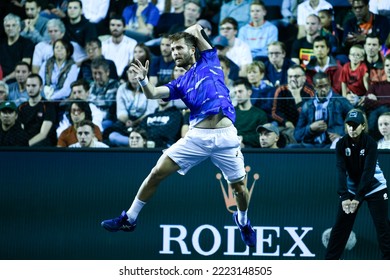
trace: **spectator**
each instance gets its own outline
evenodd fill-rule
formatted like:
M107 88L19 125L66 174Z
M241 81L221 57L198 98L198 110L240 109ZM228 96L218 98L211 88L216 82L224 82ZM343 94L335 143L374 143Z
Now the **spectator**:
M334 10L332 9L325 9L318 12L318 16L320 19L321 24L322 28L321 27L320 35L325 37L328 38L331 36L335 38L336 40L337 52L341 52L341 46L343 38L343 31L336 23L334 19ZM333 50L332 53L334 52Z
M43 81L44 88L44 92L46 99L51 100L62 100L68 97L71 91L70 88L71 83L76 80L78 75L79 69L72 58L73 50L73 46L68 42L63 39L59 39L53 43L53 56L43 63L39 71L39 75L40 75Z
M118 80L117 70L115 64L112 60L107 59L106 60L102 54L102 44L101 42L97 37L86 42L85 50L86 50L88 57L88 58L81 63L80 68L80 70L77 79L83 79L90 83L93 81L91 68L92 60L99 58L105 59L109 65L110 71L110 78Z
M77 129L77 138L78 142L69 146L69 148L108 148L109 146L101 142L97 141L94 132L95 125L89 120L85 120L81 121Z
M42 16L46 17L50 19L63 19L67 16L66 15L68 0L55 0L53 1L49 1L48 5L44 8L45 9L41 12Z
M3 81L9 83L15 82L15 69L16 63L20 61L24 61L30 64L33 53L34 48L33 44L30 40L20 36L21 26L21 18L13 14L9 14L3 18L4 29L7 37L4 41L0 43L0 64L2 68L3 74Z
M278 142L280 138L280 133L278 127L271 123L266 123L266 124L258 126L256 130L256 132L260 135L258 136L259 140L260 146L262 148L274 149L278 149Z
M390 22L390 2L382 0L370 0L369 3L369 9L373 14L377 14L381 15L386 16L389 22Z
M29 64L23 61L21 61L16 64L15 71L15 76L16 82L13 83L9 85L9 100L13 101L16 105L17 106L18 106L22 103L28 100L29 98L26 88L26 84L27 78L31 73Z
M129 136L128 139L128 144L130 148L146 148L147 146L147 134L145 130L139 128L135 128L135 129L131 131Z
M158 104L157 100L148 100L139 86L137 78L135 77L134 66L131 66L127 71L127 76L126 83L123 83L118 89L116 97L116 101L117 109L116 114L117 120L115 124L104 132L110 142L110 146L128 146L129 131L139 125L146 116L152 114L158 108Z
M41 6L39 0L27 0L25 3L25 10L27 18L22 23L21 36L22 36L30 40L35 44L45 40L46 35L47 37L46 29L46 25L48 21L47 17L40 16Z
M182 114L175 106L170 106L172 102L167 102L161 99L158 100L159 107L155 111L155 112L145 117L141 123L140 127L146 131L148 136L148 140L155 141L155 148L165 148L169 147L177 141L180 137L181 128L183 120Z
M138 2L124 8L122 15L125 21L126 27L125 35L136 40L138 42L145 42L152 39L154 27L158 24L160 15L159 11L155 5L152 2L148 3L148 0L138 0Z
M330 46L328 41L324 37L320 36L314 39L313 44L313 52L314 56L310 60L306 68L306 74L308 83L312 84L314 75L319 72L323 72L327 74L331 83L333 91L339 94L341 93L341 77L342 67L339 61L330 55Z
M222 20L220 24L220 35L224 37L228 40L228 46L226 46L225 54L227 58L234 62L240 68L239 75L241 77L246 77L246 67L253 61L251 52L250 48L247 44L236 37L238 32L238 22L233 18L229 17ZM213 40L215 41L218 37Z
M55 41L59 39L63 39L65 32L65 26L60 19L50 19L47 23L46 27L50 38L50 40L41 42L36 45L34 50L32 62L32 73L39 73L39 70L44 62L46 62L49 58L53 56L53 45ZM78 44L74 42L71 42L74 50L72 57L75 62L79 64L86 58L84 50L80 48Z
M236 119L235 126L237 129L237 134L240 140L242 148L247 147L253 147L251 148L259 147L259 138L255 129L260 125L267 123L267 117L266 113L262 110L258 108L253 106L251 102L252 88L251 84L245 79L242 78L237 80L233 84L234 92L237 99L237 106L235 107L236 115Z
M134 49L137 43L135 40L124 35L125 28L125 24L124 19L120 16L112 16L109 22L109 27L111 36L102 42L102 53L105 58L114 61L117 69L117 74L120 78L125 68L133 59Z
M18 111L15 103L8 101L4 101L0 103L0 147L7 146L28 146L28 138L27 134L24 130L21 125L18 121Z
M368 89L368 69L364 61L364 55L365 53L363 47L360 45L353 45L349 51L349 56L350 62L346 63L342 68L341 77L342 95L348 99L354 107L358 102L360 97L365 95Z
M352 0L352 10L355 16L346 22L343 27L344 31L343 40L344 45L348 48L355 44L364 44L366 38L369 33L377 33L380 37L380 42L385 42L390 30L389 25L389 21L385 16L374 14L369 11L369 0Z
M56 131L57 133L57 137L59 137L63 131L71 125L71 117L69 113L68 107L70 102L74 100L82 100L86 101L89 100L89 94L90 84L84 80L77 80L70 85L71 90L71 94L69 98L65 101L59 104L60 110L59 115L61 116L59 124ZM92 120L95 125L98 126L100 131L104 130L102 126L103 116L103 112L94 104L89 102L89 106L91 110L92 114ZM67 107L64 109L62 108Z
M237 102L235 94L233 88L233 79L229 78L231 77L231 65L234 64L234 63L230 61L227 57L222 55L218 55L218 57L220 61L221 67L224 74L224 82L225 84L228 88L230 92L230 97L234 106L237 106ZM237 68L237 75L235 81L238 77L238 67L235 65Z
M268 21L264 20L267 12L264 2L260 0L253 0L250 6L250 22L239 29L238 38L245 43L250 47L252 56L254 60L266 61L268 54L267 46L270 43L278 40L278 31L277 27Z
M0 102L7 101L9 100L9 88L8 83L7 85L4 81L0 81Z
M147 46L143 43L137 43L137 44L134 49L133 59L132 63L133 62L136 60L138 60L144 63L148 60L150 64L152 60L152 55L150 50L148 46ZM129 63L124 69L122 76L120 77L121 81L121 83L125 82L127 79L127 72L130 67L131 63Z
M102 35L105 34L107 24L106 19L107 17L110 4L110 0L81 0L83 13L85 17L87 20L95 25L98 35Z
M169 39L169 35L165 34L161 36L160 50L161 56L153 57L152 62L150 68L150 81L153 85L158 86L168 83L171 79L172 73L175 63L172 56L171 49L171 44Z
M217 51L218 56L221 61L221 57L228 61L229 62L230 70L228 78L232 80L234 80L238 79L240 70L239 66L226 56L227 51L230 49L229 46L229 42L227 38L223 36L219 35L214 38L212 42Z
M318 13L320 10L329 9L333 9L333 5L328 2L324 0L307 0L298 5L297 10L297 23L299 28L298 33L298 39L301 38L305 37L305 24L307 19L309 15L317 15L318 17Z
M326 73L320 72L315 75L313 79L315 91L315 96L303 104L297 125L295 129L294 136L296 140L299 144L292 144L287 146L293 148L297 147L320 148L329 148L337 142L339 138L345 134L344 121L347 114L353 107L344 97L340 96L332 90L330 80Z
M292 46L291 54L291 58L294 63L304 66L309 63L310 59L313 55L313 42L316 37L320 36L321 25L319 17L315 15L309 15L306 20L305 30L306 32L306 36L295 41Z
M165 12L160 15L157 25L154 28L154 38L158 38L162 36L162 34L167 34L172 26L178 23L182 25L184 25L184 0L170 0L171 4L171 10Z
M390 149L390 110L387 112L385 112L380 115L378 119L378 125L379 131L382 137L378 142L378 149Z
M275 41L268 44L268 59L265 63L265 74L264 79L270 81L273 86L277 87L281 85L287 84L287 71L291 66L295 64L290 58L286 58L286 48L284 43L279 41Z
M45 100L42 96L41 92L43 87L43 83L41 77L36 74L30 74L27 79L26 86L29 97L29 101L22 103L19 107L19 119L28 135L29 141L29 146L54 146L57 141L55 132L56 120L56 112L54 104Z
M81 0L69 0L67 7L67 17L63 20L66 28L65 37L66 40L76 43L78 51L82 52L85 60L87 58L87 54L85 52L84 47L87 41L97 37L97 32L94 24L88 21L83 15L83 8Z
M103 130L112 125L116 120L116 95L119 85L119 81L115 80L109 78L109 66L105 59L98 58L98 59L93 60L91 66L93 78L93 82L91 84L89 100L98 107L101 111L103 115L103 123L102 121Z
M170 34L172 34L183 31L187 28L195 24L200 17L202 10L201 2L198 0L189 0L185 2L184 7L184 25L180 22L176 23L177 24L172 25L168 32Z
M380 136L377 125L378 120L378 116L385 112L390 111L390 100L389 96L390 90L390 55L385 57L384 64L384 70L386 74L386 81L377 82L370 85L368 90L366 96L362 98L362 102L358 105L363 106L365 111L368 115L368 126L369 134L376 140L378 140Z
M70 117L71 123L69 127L62 132L58 138L57 147L67 147L73 144L77 143L77 137L76 132L80 122L84 120L88 120L92 121L92 112L90 108L89 103L80 99L76 99L69 103L69 108L68 113ZM102 141L102 135L99 127L94 124L94 134L98 141Z
M307 100L314 96L314 88L306 82L305 70L299 65L293 65L288 70L288 84L280 86L276 89L273 102L272 113L273 121L277 122L281 132L285 137L287 144L296 143L294 136L294 131L298 121L302 106Z
M230 1L227 1L222 4L220 12L220 16L219 25L221 26L224 19L228 17L236 19L237 23L237 29L239 29L249 22L250 20L250 5L251 1L249 0L234 0Z
M381 46L380 36L374 33L370 33L372 34L368 34L365 40L364 48L366 55L366 63L369 70L369 84L376 82L382 81L386 81L386 74L384 70L384 65L383 58L380 52Z
M275 88L267 81L263 79L265 72L265 66L263 62L259 61L253 61L247 68L247 74L248 80L252 87L252 91L251 100L252 104L256 107L263 110L267 115L267 120L272 120L272 105L274 94Z

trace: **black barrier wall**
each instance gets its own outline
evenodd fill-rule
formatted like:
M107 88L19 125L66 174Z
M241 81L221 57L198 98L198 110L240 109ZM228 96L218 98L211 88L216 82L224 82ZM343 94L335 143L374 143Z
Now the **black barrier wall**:
M257 151L244 151L248 174L248 187L251 191L249 216L256 230L258 242L257 248L249 250L243 244L231 216L233 199L225 181L220 178L219 170L208 161L194 168L185 176L175 174L162 183L157 193L141 212L136 231L132 233L108 233L100 227L101 220L118 216L122 210L127 210L140 184L160 155L161 151L97 150L62 150L55 149L43 151L33 150L0 150L1 163L0 190L0 259L210 259L322 259L325 248L323 244L324 232L332 226L337 208L335 157L332 151L312 151L308 152L281 150L275 152ZM354 229L356 240L344 254L344 259L379 259L380 255L373 226L366 204L360 210ZM390 153L381 153L379 160L386 177L390 178Z

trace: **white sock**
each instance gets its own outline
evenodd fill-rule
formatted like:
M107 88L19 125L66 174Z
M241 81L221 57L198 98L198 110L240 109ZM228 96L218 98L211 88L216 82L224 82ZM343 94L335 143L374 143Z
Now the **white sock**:
M147 203L142 201L137 198L135 198L131 206L127 212L126 213L128 217L129 222L132 223L137 219L139 213L143 207L143 206Z
M238 210L238 221L241 226L245 226L247 223L247 211L249 210L243 211Z

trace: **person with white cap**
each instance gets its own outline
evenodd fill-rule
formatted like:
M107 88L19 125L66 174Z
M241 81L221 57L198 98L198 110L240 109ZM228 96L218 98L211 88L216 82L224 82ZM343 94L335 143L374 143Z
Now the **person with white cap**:
M388 216L388 192L385 178L383 173L378 164L378 158L377 143L372 137L368 135L368 127L366 118L363 112L358 109L353 109L349 111L345 120L345 126L347 134L340 139L336 145L336 152L338 179L338 192L339 198L338 209L335 223L332 229L326 252L325 259L340 259L353 227L357 213L363 201L366 201L376 230L379 245L382 255L382 259L390 260L390 224Z

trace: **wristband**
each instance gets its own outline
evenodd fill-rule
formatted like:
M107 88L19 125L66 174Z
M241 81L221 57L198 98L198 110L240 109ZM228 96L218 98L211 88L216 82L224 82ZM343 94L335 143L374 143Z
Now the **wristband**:
M146 75L145 78L142 80L138 80L139 83L141 87L144 87L149 83L148 78Z

